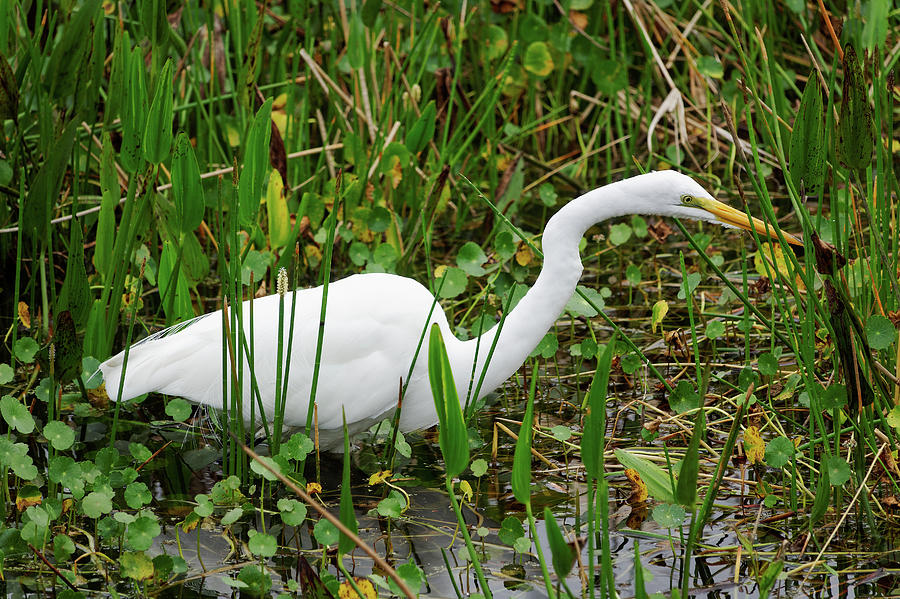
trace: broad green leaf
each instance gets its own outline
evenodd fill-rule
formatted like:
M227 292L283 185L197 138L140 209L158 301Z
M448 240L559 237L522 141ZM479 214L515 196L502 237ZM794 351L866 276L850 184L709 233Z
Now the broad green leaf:
M712 56L704 55L697 58L696 62L699 72L711 78L720 79L724 76L724 68L721 62Z
M612 244L618 246L627 242L630 238L633 232L631 227L626 223L618 223L610 226L610 230L609 239Z
M142 138L143 154L146 161L155 164L159 164L168 159L172 143L173 107L172 79L174 64L170 57L158 75L155 89Z
M280 512L283 523L289 526L299 526L306 519L307 513L307 509L306 505L294 499L286 498L282 498L278 500L277 506Z
M24 231L27 235L38 238L45 236L50 217L51 208L55 207L60 195L63 178L68 169L68 164L71 157L75 136L79 123L74 118L50 145L47 158L31 179L27 198L25 202L23 219Z
M547 536L551 551L553 568L556 574L560 580L565 579L574 564L575 558L573 548L567 543L558 523L549 508L545 506L544 511L544 519Z
M246 227L250 225L256 221L260 202L263 192L262 188L269 165L269 150L271 131L271 111L273 100L270 96L264 103L257 113L250 128L244 150L243 169L242 167L239 184L239 207L241 224Z
M140 516L128 525L125 534L125 543L128 548L138 551L146 551L151 547L155 538L160 535L161 529L158 521L154 518L146 516Z
M332 523L324 518L322 518L316 522L313 530L314 536L319 543L326 547L333 545L339 540L339 531Z
M840 487L850 480L851 472L849 464L841 456L833 455L826 458L822 464L827 471L829 480L831 485L836 487Z
M792 442L786 436L778 436L767 443L765 450L765 461L767 465L773 468L781 468L789 464L795 452L795 448Z
M5 422L12 428L23 434L30 434L34 429L35 425L33 417L24 404L10 395L4 395L0 400L0 411Z
M697 499L697 479L699 471L699 445L701 440L705 435L706 420L705 411L700 409L694 423L694 429L683 459L676 486L676 498L679 504L687 508L693 509Z
M370 28L374 27L382 4L382 0L365 0L361 12L362 21L366 27Z
M876 350L881 350L889 348L897 338L897 330L891 321L878 313L868 318L865 326L867 339L870 346Z
M517 518L513 516L507 516L502 522L498 532L498 536L503 543L512 546L516 540L525 536L525 530L521 521Z
M40 79L49 87L51 97L60 100L77 92L77 86L86 69L91 50L92 32L92 22L96 17L103 17L99 11L101 0L87 0L63 25L61 38L53 40L51 54L46 63L46 71ZM63 18L56 22L58 28ZM103 24L95 24L99 27ZM67 13L63 11L60 15Z
M811 193L823 182L825 171L825 154L824 149L825 137L823 103L815 69L809 74L795 121L789 147L790 175L795 187L799 190L804 189Z
M44 436L56 450L61 451L68 449L74 444L75 438L75 431L64 423L59 421L51 421L46 424L43 430Z
M533 430L534 397L536 382L536 367L532 371L532 379L525 412L516 442L511 477L511 487L516 500L525 505L529 505L531 500L531 471L532 457L531 453Z
M760 355L758 359L758 369L760 373L766 376L774 376L778 371L779 365L778 360L771 352L767 352Z
M406 147L412 154L417 154L426 148L429 141L434 138L436 115L436 107L433 100L428 102L418 118L409 129L405 142Z
M165 413L175 421L179 422L183 422L191 415L192 411L191 405L183 399L179 398L173 398L165 405Z
M717 320L713 320L708 322L705 328L705 333L708 339L715 339L720 337L724 335L725 331L725 324L721 321Z
M248 548L251 553L262 557L271 557L275 555L277 551L277 542L275 537L271 535L253 530L249 531L250 537L248 543Z
M676 503L675 497L672 486L672 479L668 473L654 463L621 449L615 449L615 455L624 468L631 468L637 471L647 486L648 493L659 501L671 504Z
M346 423L346 418L344 417L343 429L344 435L344 453L341 490L340 499L339 514L340 522L355 534L358 530L358 525L355 513L351 489L350 462L350 451L349 434ZM355 548L355 543L350 537L341 532L338 549L339 554L347 554Z
M607 96L611 96L626 88L628 84L627 64L624 60L606 59L602 59L598 60L594 59L591 63L591 79L597 87L600 92Z
M361 69L365 64L366 45L365 26L358 11L352 11L349 26L349 38L347 41L347 58L352 69Z
M162 306L168 320L172 322L183 320L188 320L194 316L188 285L183 269L179 263L176 276L177 250L171 242L165 241L163 245L163 250L160 257L159 272L159 286Z
M867 87L862 69L853 46L848 43L844 49L842 100L840 108L836 139L836 154L840 163L850 169L863 169L870 165L874 146L874 126L871 108L869 104Z
M92 303L92 299L84 263L84 250L81 225L78 219L73 219L70 224L69 254L66 266L66 273L63 285L57 300L57 313L68 309L78 327L83 327L86 323Z
M671 529L676 529L681 527L685 519L686 515L685 509L680 505L666 502L656 506L652 512L652 516L655 522L664 528Z
M428 348L428 370L432 393L439 419L439 443L444 458L447 478L455 478L467 467L469 460L468 436L455 382L439 326L435 322L431 329Z
M188 234L200 225L204 215L205 203L198 162L192 145L189 138L184 132L180 132L176 138L174 154L172 160L172 187L177 221L179 229L182 234Z
M676 413L681 414L700 407L700 397L693 385L688 380L681 379L669 396L669 405Z
M616 334L610 340L598 361L597 367L592 380L586 400L587 412L584 421L583 433L581 443L581 456L588 476L596 480L602 476L604 467L603 454L606 435L605 424L605 416L607 391L612 359L614 355L616 342Z
M530 354L530 357L534 358L539 356L548 359L554 356L558 350L558 339L555 333L551 332L547 332L542 339Z
M95 250L93 254L93 263L98 272L107 277L112 274L113 250L116 223L115 218L115 212L120 196L120 188L115 167L115 153L109 132L105 131L103 135L100 163L101 208L98 219Z
M126 33L123 44L125 52L129 53L126 81L126 92L125 103L122 113L122 142L120 152L120 161L124 169L130 173L136 173L143 165L141 146L149 104L143 59L143 55L138 47L134 51L129 50L130 44Z
M810 510L810 523L814 524L819 521L826 514L831 498L831 486L827 468L820 468L819 475L816 487L816 492L812 506Z
M460 249L457 255L456 261L458 266L468 274L475 277L482 276L486 272L482 266L487 260L487 257L479 245L470 241L464 244Z
M467 280L467 275L462 269L455 267L439 267L436 272L434 284L438 297L442 299L451 299L457 297L465 291Z
M861 39L864 48L871 55L876 48L883 48L887 35L889 23L889 15L893 7L893 0L870 0L862 4L863 14L865 21L862 32Z

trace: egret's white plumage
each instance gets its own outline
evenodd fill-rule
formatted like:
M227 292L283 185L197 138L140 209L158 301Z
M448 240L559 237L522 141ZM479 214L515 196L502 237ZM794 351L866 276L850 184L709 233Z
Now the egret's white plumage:
M421 336L436 322L441 328L461 399L465 398L474 369L477 382L499 327L494 327L479 340L460 341L453 336L446 317L427 288L412 279L390 274L357 274L330 284L317 395L319 432L338 432L342 426L342 406L352 431L388 415L397 405L400 382L406 380ZM608 218L630 214L652 214L714 222L721 225L756 229L760 234L775 236L764 224L718 202L691 178L670 170L637 176L590 191L567 204L548 222L542 238L544 264L536 283L506 317L479 393L481 397L500 385L520 366L562 312L583 273L577 244L589 227ZM176 333L157 335L131 347L121 396L123 400L151 391L177 396L212 407L222 407L222 320L220 311L196 319ZM305 426L316 348L322 287L296 291L296 315L284 425L294 427ZM271 420L274 409L278 318L278 295L254 300L254 371L267 418ZM400 417L400 430L415 430L436 424L437 418L427 374L428 337L427 333L410 378ZM124 352L101 364L109 397L117 398ZM250 398L250 375L245 371L244 398ZM292 293L285 295L285 315L290 315ZM249 336L249 306L244 303L245 329ZM250 401L244 400L245 416L249 417Z

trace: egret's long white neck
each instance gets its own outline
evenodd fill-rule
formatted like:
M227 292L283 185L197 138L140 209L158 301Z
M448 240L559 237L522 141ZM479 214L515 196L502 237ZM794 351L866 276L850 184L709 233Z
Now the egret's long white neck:
M460 353L460 364L454 364L454 371L465 375L466 381L456 380L461 392L468 388L468 376L474 363L477 346L478 363L475 373L475 387L480 376L492 344L497 340L479 395L483 395L497 387L517 370L561 314L573 294L582 274L583 268L578 246L583 235L590 226L609 218L638 211L628 192L629 182L636 180L630 179L595 189L571 201L552 217L546 226L542 239L544 258L543 267L534 285L507 316L502 324L483 334L480 339L474 339L463 343L466 351Z

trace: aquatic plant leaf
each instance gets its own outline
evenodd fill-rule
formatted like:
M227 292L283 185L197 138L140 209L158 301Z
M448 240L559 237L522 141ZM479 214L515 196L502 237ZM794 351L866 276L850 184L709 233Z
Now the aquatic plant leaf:
M600 358L585 401L587 409L584 424L581 446L581 457L589 477L598 480L603 476L603 454L605 438L606 397L612 360L615 351L616 335L614 334Z
M459 398L440 328L435 322L431 328L428 351L428 366L429 378L436 409L439 417L439 443L445 463L447 478L455 478L468 466L469 456L468 436Z
M705 428L706 424L705 411L700 409L694 423L694 429L683 459L676 486L676 498L682 506L692 509L697 499L697 480L699 472L699 447L700 441L705 435Z
M791 460L795 452L795 446L786 436L778 436L767 443L765 450L765 463L772 468L781 468L787 465Z
M351 489L350 462L350 451L349 434L346 422L346 416L344 416L343 428L344 436L344 453L339 510L339 517L342 524L355 534L358 530L358 524L355 513ZM341 531L338 549L339 554L347 554L355 548L355 542L348 536Z
M204 215L205 203L198 162L192 145L189 138L184 132L180 132L176 139L171 168L173 197L175 206L176 221L179 231L183 234L187 234L197 228L201 223Z
M825 171L825 154L824 149L825 137L823 103L815 68L809 74L794 124L789 147L789 162L791 179L798 190L804 189L811 192L823 182Z
M256 221L260 202L263 192L262 188L268 168L269 150L271 131L271 111L273 100L270 96L264 103L258 111L251 125L245 146L245 151L238 189L240 221L243 226L247 227Z
M545 78L553 72L555 65L547 44L542 41L536 41L529 44L525 52L523 63L525 70L541 79Z
M366 45L366 33L365 26L358 11L354 11L350 17L349 30L349 37L347 41L347 58L351 68L355 70L360 69L365 65Z
M558 523L549 508L545 506L544 511L544 519L546 532L552 555L552 564L555 572L560 579L564 579L568 574L574 564L575 558L573 548L567 543Z
M670 475L656 464L623 449L616 449L615 454L620 463L626 468L630 468L636 470L646 484L649 492L652 497L664 503L676 503L674 491Z
M426 148L428 142L434 138L436 115L436 107L435 103L432 99L425 107L418 118L409 129L405 141L406 148L413 154L417 154Z
M33 432L35 425L33 417L24 404L11 395L4 395L0 400L0 411L4 420L10 428L18 431L19 433L27 435Z
M672 503L662 503L654 508L652 512L652 516L655 522L664 528L672 529L681 527L686 517L686 510L680 505Z
M897 330L889 319L879 314L875 314L868 319L865 326L866 334L869 345L876 350L881 350L889 348L897 338Z
M277 542L275 537L271 535L257 531L252 530L247 532L250 535L248 543L248 548L251 553L263 557L271 557L275 555L277 551Z
M872 113L868 99L867 87L859 60L852 45L848 43L844 50L843 67L844 77L842 91L842 100L837 128L836 143L836 154L840 163L849 169L864 169L871 163L874 146L874 126Z
M831 486L827 468L820 468L819 473L814 500L810 512L810 523L814 524L821 520L826 513L831 497Z
M16 120L18 116L19 94L17 80L4 55L0 51L0 120L7 119L11 119Z
M146 161L152 164L159 164L165 161L169 156L173 138L172 130L173 122L173 105L172 80L174 64L170 57L157 76L156 86L143 133L142 142L143 155Z
M127 551L122 553L118 561L120 568L120 572L123 577L139 581L146 580L152 577L154 573L153 561L143 551L131 552Z
M324 518L322 518L316 522L313 532L316 539L321 545L328 547L339 541L339 531L332 523Z
M72 151L76 130L79 124L76 120L70 121L50 146L48 156L45 162L41 165L33 179L24 205L23 228L27 235L42 239L46 232L50 217L50 211L59 196L62 183Z
M535 367L532 371L532 380L528 397L526 409L515 446L511 478L511 487L516 500L525 505L531 504L531 465L532 457L531 452L533 433L534 393L537 376Z
M266 209L268 217L268 229L270 245L274 249L285 247L292 240L292 232L290 216L281 175L277 170L273 169L270 174L266 194Z
M50 421L45 426L42 432L44 436L57 451L63 451L68 449L74 444L75 438L75 431L64 423L59 421Z

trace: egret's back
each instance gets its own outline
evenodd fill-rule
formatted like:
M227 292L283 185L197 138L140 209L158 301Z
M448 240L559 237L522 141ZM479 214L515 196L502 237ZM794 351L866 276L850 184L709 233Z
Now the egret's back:
M319 429L341 429L342 425L342 406L346 406L348 424L368 422L386 414L396 407L401 382L407 380L419 340L433 322L438 322L447 338L450 332L445 316L429 291L412 279L386 274L354 275L330 284L317 392ZM153 391L184 398L221 409L223 400L223 356L222 313L215 312L196 319L176 332L163 332L131 347L122 392L122 400ZM322 287L297 291L284 424L288 426L305 426L315 359ZM253 362L252 375L248 356L244 356L243 396L244 415L249 418L254 379L268 420L273 418L277 363L278 295L253 300ZM401 425L406 431L429 426L437 421L432 401L416 401L403 408ZM427 343L423 343L409 383L408 396L414 393L429 393L427 377ZM124 355L124 351L101 365L109 396L116 400ZM292 305L290 293L285 295L285 354ZM243 327L250 342L250 301L243 304ZM259 406L254 409L259 420Z

